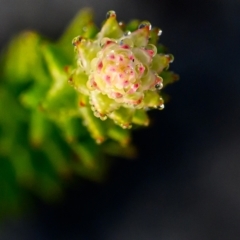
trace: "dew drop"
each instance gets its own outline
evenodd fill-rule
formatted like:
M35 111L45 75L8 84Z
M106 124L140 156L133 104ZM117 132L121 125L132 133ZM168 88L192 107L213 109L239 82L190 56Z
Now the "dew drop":
M105 121L107 118L107 116L105 115L100 115L100 119L103 121Z
M132 125L130 124L124 123L126 124L120 124L120 126L124 129L131 129L132 127Z
M131 31L128 31L124 33L124 36L128 36L131 35Z
M155 86L156 89L159 90L163 88L163 84L161 83L157 83Z
M125 23L121 21L120 20L119 25L122 29L123 28L125 27Z
M164 104L160 104L162 105L157 106L158 111L159 110L163 110L164 108Z
M162 30L158 28L156 28L157 36L160 36L162 34Z
M131 41L133 40L128 37L121 39L119 42L120 45L122 46L126 45L130 47L133 47L134 45L133 41Z
M106 15L106 19L108 19L112 17L116 17L116 15L115 11L111 10L109 11L108 11Z
M149 30L151 30L151 23L147 21L144 21L140 23L138 27L138 29L142 29L143 28L148 27Z
M174 60L174 56L172 54L168 54L167 56L169 63L172 63Z
M75 37L72 41L72 45L76 47L82 40L82 37L80 36Z
M108 38L103 38L100 43L100 47L103 47L112 43L114 43L114 41L112 39Z
M156 55L157 54L157 50L156 46L155 46L152 44L148 44L145 49L147 50L147 51L152 57Z

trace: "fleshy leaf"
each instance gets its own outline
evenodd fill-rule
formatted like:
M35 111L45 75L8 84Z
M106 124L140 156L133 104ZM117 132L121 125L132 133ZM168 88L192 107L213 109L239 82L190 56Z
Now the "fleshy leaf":
M107 14L107 18L100 31L94 38L88 39L82 36L78 36L73 39L74 48L77 55L77 67L73 71L70 84L82 94L86 95L87 104L90 104L95 116L103 120L107 118L112 119L114 123L119 125L124 128L130 128L132 123L140 125L148 125L148 119L145 111L152 108L163 109L164 105L160 90L162 89L164 84L170 81L169 75L165 74L161 75L162 71L167 72L169 65L173 60L172 54L165 54L161 53L160 48L157 44L161 31L159 28L151 28L151 24L147 21L140 22L135 20L126 25L117 21L116 13L110 10ZM166 76L168 80L162 79Z

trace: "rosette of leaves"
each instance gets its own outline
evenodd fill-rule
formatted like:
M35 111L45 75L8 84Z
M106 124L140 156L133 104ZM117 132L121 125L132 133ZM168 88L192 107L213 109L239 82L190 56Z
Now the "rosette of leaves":
M147 109L158 107L163 104L158 92L161 86L176 80L176 75L166 70L171 59L170 55L160 54L161 46L154 46L158 41L159 29L150 29L149 25L145 25L135 32L133 30L137 28L139 21L133 21L126 25L117 22L113 11L99 31L93 20L92 12L86 8L79 13L60 38L56 41L52 41L32 31L23 32L14 38L1 56L0 77L0 215L21 209L24 204L28 204L28 196L30 191L46 200L56 199L60 197L66 181L76 175L98 181L102 179L109 163L108 156L112 155L130 157L134 156L135 150L130 143L130 133L129 126L133 124L148 125ZM111 68L112 64L111 55L113 49L113 56L117 58L117 65L118 79L121 75L130 82L117 86L119 80L114 83ZM82 36L75 39L73 43L78 54L78 65L76 66L75 54L71 44L73 38L78 35ZM134 71L134 77L123 69L128 66ZM106 78L110 75L109 86ZM105 117L109 118L102 122Z
M87 104L93 111L95 116L103 120L108 118L114 121L114 123L124 128L131 128L132 124L148 126L149 120L146 111L155 108L160 109L164 109L164 101L160 94L160 90L169 83L177 80L178 76L173 73L168 71L169 64L173 61L173 56L163 52L161 47L157 45L161 30L157 28L151 28L151 24L146 21L142 22L134 21L126 25L117 21L116 13L110 10L107 14L107 19L98 33L90 37L83 35L78 36L73 39L73 43L77 57L77 66L69 81L80 94L80 99L83 98L83 108Z

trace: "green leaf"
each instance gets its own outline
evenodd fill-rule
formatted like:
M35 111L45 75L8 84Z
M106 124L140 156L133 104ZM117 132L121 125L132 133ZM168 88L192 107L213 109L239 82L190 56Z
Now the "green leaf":
M69 60L71 62L75 61L74 60L74 52L73 47L71 43L72 43L73 38L79 35L84 36L82 37L92 38L96 35L97 31L97 29L93 22L93 14L91 10L87 8L80 11L73 20L60 38L57 42L57 46L61 48L65 55Z
M177 81L178 79L179 81L179 75L173 72L169 71L163 71L160 75L163 79L163 86L165 87L169 84L171 84Z
M3 73L4 77L8 79L8 81L16 83L25 83L33 80L32 77L37 74L36 69L38 68L39 60L39 55L38 46L41 41L41 37L37 33L33 32L24 32L12 40L8 48L5 53L4 61L3 66Z

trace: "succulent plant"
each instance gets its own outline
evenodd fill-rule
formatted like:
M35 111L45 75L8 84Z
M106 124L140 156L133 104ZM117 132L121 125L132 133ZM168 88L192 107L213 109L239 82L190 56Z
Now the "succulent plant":
M160 90L168 83L177 79L177 75L170 72L168 78L164 80L161 73L166 76L166 72L173 59L172 55L159 52L156 44L161 33L161 29L155 28L151 29L151 24L146 21L139 23L137 28L131 31L133 23L126 25L118 22L114 11L107 12L107 19L99 32L90 38L82 36L78 36L73 39L73 43L77 57L77 66L69 80L70 84L79 92L81 96L88 96L84 103L91 106L95 116L103 120L110 118L117 124L124 128L131 128L132 124L143 125L148 126L149 120L146 111L153 108L164 109L164 101L160 94Z
M149 125L149 120L146 112L153 108L163 108L164 103L159 90L177 79L177 75L166 70L174 58L170 55L164 53L162 45L157 45L160 30L156 28L151 29L151 25L147 22L140 22L135 20L126 25L117 21L115 12L110 11L107 18L100 31L93 22L92 12L88 9L81 11L66 30L59 40L54 42L32 31L21 33L14 38L1 56L0 75L0 169L0 213L5 213L10 209L14 210L21 209L30 191L47 200L61 196L63 187L66 183L65 179L77 174L82 177L97 180L102 179L107 168L107 156L112 155L130 157L135 154L135 149L130 143L131 138L129 129L133 124L140 125ZM71 43L73 38L74 52Z

